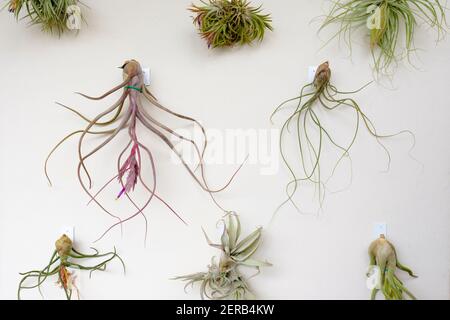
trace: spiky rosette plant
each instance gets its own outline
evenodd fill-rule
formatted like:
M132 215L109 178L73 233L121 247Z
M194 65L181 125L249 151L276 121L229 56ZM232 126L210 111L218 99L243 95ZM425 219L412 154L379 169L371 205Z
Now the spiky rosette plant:
M417 278L411 269L401 264L398 260L395 248L392 243L385 239L385 235L381 235L380 238L372 242L369 248L370 266L375 266L379 268L381 279L380 277L379 287L375 287L372 291L371 298L373 301L376 297L377 293L381 290L386 300L405 300L405 294L415 301L416 297L411 292L410 293L396 275L395 273L397 269L407 272L411 277Z
M41 286L49 277L58 276L58 283L64 291L67 299L71 300L75 291L79 300L79 294L78 289L75 283L75 276L68 269L75 269L89 271L89 277L95 271L105 271L108 263L116 258L121 262L125 273L125 265L121 258L117 255L116 250L102 254L94 248L94 254L87 254L77 251L73 246L72 240L66 235L62 235L56 242L54 252L47 266L41 270L34 270L20 274L23 276L19 284L18 293L18 299L21 300L21 291L25 289L33 289L38 288L41 294ZM87 266L81 263L86 260L94 260L102 258L105 259L92 266ZM30 280L35 282L31 285L25 285Z
M378 134L372 122L366 115L352 96L368 85L354 91L347 92L338 90L331 82L331 70L327 61L318 67L313 81L302 87L299 96L288 100L279 105L272 114L271 119L287 104L295 101L296 105L294 111L290 113L281 128L279 142L282 159L289 171L291 179L286 186L287 198L278 209L290 202L298 211L302 211L296 203L294 196L302 184L310 183L315 186L321 209L325 193L326 182L332 177L339 164L345 159L350 159L349 153L357 138L360 128L365 128L370 135L375 139L386 152L388 159L388 169L390 161L390 154L386 147L382 144L381 139L391 137L403 133L408 133L414 137L410 131L405 130L389 135L382 135ZM332 116L340 109L347 110L355 115L352 132L349 136L346 143L339 142L332 131L324 125L324 114ZM338 159L329 174L324 175L321 170L321 161L325 146L329 144L338 151ZM300 156L294 160L287 156L285 138L289 134L294 135ZM294 126L293 131L290 130L290 126ZM300 168L296 167L300 163Z
M424 22L437 31L439 41L447 28L444 6L437 0L340 0L334 2L330 12L321 26L320 30L334 23L338 24L339 29L335 36L343 37L351 49L352 37L355 29L362 27L366 27L370 36L369 43L373 58L374 69L377 74L390 74L398 61L405 57L410 61L410 55L415 49L414 43L416 28L420 22ZM400 43L400 37L404 37L404 43Z
M201 36L207 41L208 47L216 48L219 47L227 47L235 45L242 45L249 44L255 41L262 41L264 37L266 29L273 30L271 23L271 18L269 14L261 14L261 6L254 8L248 0L206 0L201 1L202 5L193 5L188 9L195 14L194 23L198 26Z
M30 25L40 25L41 29L46 32L61 34L69 30L78 30L83 19L80 7L78 6L79 2L78 0L9 0L8 5L9 11L12 12L17 20L21 19L25 19L29 20Z
M186 281L185 290L188 286L196 283L200 283L200 295L202 299L208 298L214 300L240 300L253 299L254 296L249 287L246 279L238 269L242 266L255 268L258 275L261 267L272 266L267 262L254 259L253 256L257 250L261 242L262 227L259 228L242 240L239 240L241 233L241 228L239 219L236 214L230 213L222 221L224 228L221 238L221 244L213 244L204 231L208 244L213 247L221 250L221 255L218 261L213 257L207 271L178 277L173 279Z

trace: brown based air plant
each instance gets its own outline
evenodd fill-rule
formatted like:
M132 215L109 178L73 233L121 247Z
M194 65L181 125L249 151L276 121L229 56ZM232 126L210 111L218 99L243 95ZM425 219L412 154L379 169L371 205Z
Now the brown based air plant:
M195 14L194 23L198 26L201 37L206 40L209 48L226 47L249 44L255 41L262 41L264 37L266 29L273 30L271 23L271 18L269 14L261 14L261 6L253 8L248 0L208 0L201 1L202 5L193 5L188 9Z
M175 112L160 104L155 97L144 84L142 68L136 60L128 60L122 65L124 81L104 94L98 97L93 97L80 93L83 97L93 100L101 100L122 89L120 98L111 106L96 116L90 119L74 109L64 105L58 104L74 113L87 122L87 126L82 129L74 131L66 136L52 149L45 162L45 173L50 184L52 184L47 171L48 160L57 148L69 138L75 135L80 135L78 142L78 155L79 161L77 169L78 180L92 202L96 203L102 210L118 220L102 234L101 238L113 228L140 215L147 221L143 211L155 198L162 202L168 209L184 222L178 213L157 194L156 162L150 149L142 143L137 131L138 124L158 138L174 152L179 158L189 174L200 187L210 195L216 205L225 211L214 198L214 194L224 190L231 182L243 164L238 168L223 187L212 189L208 186L206 179L203 159L207 143L206 132L202 125L195 119ZM128 136L128 141L117 157L117 173L94 194L90 191L92 187L92 179L85 162L98 152L115 138L124 130ZM145 100L161 111L175 117L195 124L201 129L204 139L202 149L198 146L196 142L179 134L154 118L144 104ZM97 200L97 196L111 183L117 179L121 187L117 192L117 199L127 198L135 209L134 213L123 219L114 214ZM191 169L173 143L170 138L190 144L195 150L199 162L196 169ZM139 183L148 194L148 198L141 207L132 199L130 194ZM89 151L84 151L84 145L88 136L105 136L104 140L96 147ZM145 157L147 158L152 175L151 184L144 179L141 174ZM200 167L199 176L194 172ZM96 129L106 127L109 129L96 130ZM87 181L82 177L84 172ZM109 119L104 118L110 115Z
M401 281L398 278L395 273L397 269L407 272L412 277L417 278L413 271L399 262L395 248L388 240L386 240L384 235L381 235L380 238L372 242L369 248L370 264L371 267L378 266L381 277L379 287L375 287L372 291L371 298L373 300L375 299L378 291L382 292L386 300L405 300L405 294L415 301L416 297L412 293L408 291Z
M7 4L9 11L14 14L16 19L28 19L30 25L39 25L43 31L53 33L60 35L65 32L71 30L80 30L83 18L80 6L78 0L9 0ZM25 16L20 15L25 10Z
M116 254L116 250L103 254L93 248L95 254L85 254L78 251L73 247L72 241L68 236L64 235L55 242L55 250L48 265L41 270L37 270L21 273L23 277L19 283L18 294L18 299L21 300L21 291L25 289L33 289L38 288L42 296L41 285L50 277L55 276L59 277L57 282L64 291L67 300L71 300L75 291L78 298L80 298L79 292L75 282L76 278L70 269L90 271L89 276L95 271L105 271L107 264L115 258L120 259L125 273L125 265L121 258ZM86 266L77 261L79 260L83 261L87 259L92 260L96 260L104 257L104 260L92 266ZM25 285L28 280L34 280L34 285Z
M331 70L327 61L317 68L313 81L302 87L299 96L288 100L279 105L272 114L271 119L288 103L296 101L296 108L285 121L281 129L279 142L282 159L289 171L291 179L286 186L287 199L281 204L277 210L286 204L291 203L298 211L302 211L297 205L293 198L302 184L311 183L315 186L321 208L325 196L326 184L334 174L340 163L346 158L350 160L349 152L355 142L360 128L365 128L376 140L387 153L389 169L390 155L386 147L381 143L380 139L391 137L403 133L407 133L415 137L410 131L405 130L389 135L382 135L378 134L372 122L366 115L351 95L358 92L367 86L367 85L355 91L346 92L338 90L331 82ZM322 118L324 113L331 117L338 109L347 109L355 114L353 134L349 136L348 142L344 144L338 142L333 133L323 123ZM338 158L329 176L325 177L321 170L323 150L327 142L339 151ZM294 161L288 158L285 150L286 146L284 139L287 133L294 135L298 147L299 157ZM300 163L300 169L295 168L296 163ZM290 130L291 124L295 128Z
M262 228L260 227L244 239L239 240L241 233L241 228L239 219L236 214L230 213L221 221L224 225L224 229L221 238L221 244L213 244L204 231L206 239L209 245L220 250L221 254L219 261L213 257L207 271L178 277L173 279L186 281L185 290L190 285L200 282L200 294L202 299L208 298L214 300L241 300L254 299L254 295L250 290L247 280L241 273L239 269L241 266L254 268L258 271L255 275L259 274L261 267L272 266L267 262L254 259L253 256L257 250L261 242L261 238Z

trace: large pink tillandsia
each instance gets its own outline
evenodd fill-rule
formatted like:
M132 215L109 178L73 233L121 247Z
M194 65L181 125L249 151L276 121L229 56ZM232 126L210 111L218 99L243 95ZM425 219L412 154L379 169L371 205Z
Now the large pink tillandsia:
M90 202L94 202L104 211L119 221L108 228L101 236L99 240L115 227L141 214L147 222L143 211L155 197L159 200L173 213L184 222L178 213L157 194L156 173L155 159L150 149L140 142L136 129L138 123L162 140L180 159L183 165L194 180L204 191L208 192L216 205L226 212L214 197L214 194L222 191L228 187L242 165L238 168L224 186L214 189L209 187L205 177L204 156L207 144L206 132L202 125L195 119L175 112L161 105L155 97L144 84L142 68L136 60L128 60L120 67L123 71L124 81L106 93L98 97L93 97L80 93L83 97L93 100L101 100L123 88L122 96L111 106L91 120L72 108L59 104L63 107L73 112L89 123L84 129L75 131L63 138L51 151L45 162L45 173L51 185L47 169L48 160L56 149L69 138L77 134L81 134L78 143L78 151L79 161L77 171L79 181L83 189L90 198ZM92 186L91 176L86 166L86 160L95 154L110 142L121 132L127 128L129 141L119 155L117 161L117 173L94 194L90 190ZM147 101L157 108L175 117L192 122L199 126L204 136L203 146L201 150L196 142L177 133L151 116L144 107L143 100ZM137 210L124 219L112 213L97 200L97 196L111 183L118 178L121 188L117 194L117 198L126 197ZM195 149L198 159L198 164L196 169L192 170L185 161L168 137L172 137L191 144ZM131 198L130 194L139 182L149 195L144 205L140 206ZM83 152L83 147L86 137L93 135L103 135L107 137L103 142L87 153ZM148 157L153 178L152 185L147 184L141 174L143 156ZM116 124L116 128L94 132L93 128L108 126ZM113 114L112 118L106 121L102 119L109 114ZM125 161L121 160L130 148L130 152ZM200 167L200 175L195 174L195 170ZM82 177L83 171L87 179L87 184ZM127 99L129 103L127 108L124 107Z

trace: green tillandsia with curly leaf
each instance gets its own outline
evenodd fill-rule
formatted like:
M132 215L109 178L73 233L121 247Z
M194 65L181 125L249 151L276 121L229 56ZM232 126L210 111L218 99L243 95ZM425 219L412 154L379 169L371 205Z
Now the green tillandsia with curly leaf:
M202 299L207 298L213 300L246 300L255 298L254 294L251 292L246 279L239 271L239 267L243 266L248 267L255 268L258 275L261 267L272 266L268 262L257 260L252 257L260 245L261 239L262 228L260 227L245 238L240 241L241 227L239 219L237 215L233 213L229 213L222 221L224 228L221 238L221 244L213 244L204 231L206 239L209 245L222 251L222 253L218 262L213 257L207 272L201 272L178 277L173 279L186 281L185 290L190 285L200 282L200 294Z
M334 37L342 37L351 49L353 31L358 28L367 27L370 37L370 47L373 59L373 66L376 74L391 74L400 60L406 57L410 62L410 54L416 50L414 45L415 31L420 21L437 30L439 41L447 30L447 25L444 7L439 0L346 0L344 1L335 1L330 12L321 26L320 30L332 24L339 24L339 29ZM399 43L404 32L404 44Z
M416 298L404 285L395 274L395 270L399 269L408 273L411 277L418 278L411 269L401 264L398 260L395 248L389 241L385 239L384 235L381 235L380 238L372 242L369 248L370 266L378 266L380 271L381 277L379 287L376 287L372 290L371 299L374 300L379 290L382 292L386 300L405 300L405 294L411 299L416 300Z
M272 20L269 14L261 14L261 6L254 8L248 0L208 0L201 1L202 5L193 5L188 9L195 14L194 23L198 26L201 37L207 41L208 47L216 48L219 47L227 47L235 45L242 45L249 44L255 41L262 41L264 37L266 29L273 30L271 24Z
M331 178L340 163L347 158L351 161L349 152L356 140L360 127L366 128L370 135L374 137L387 154L389 167L391 158L388 149L382 144L381 139L395 136L404 133L410 134L414 140L414 135L407 129L394 134L386 135L378 134L372 122L361 109L359 105L351 96L366 87L368 84L357 90L348 92L340 91L330 82L331 74L329 63L325 62L318 67L313 81L302 88L299 96L288 100L279 105L272 114L271 119L285 106L289 103L296 101L296 108L285 121L280 132L279 147L283 161L289 171L291 179L286 186L287 199L278 207L277 211L286 204L290 203L300 212L302 211L293 199L302 183L311 183L315 185L321 209L325 194L326 184ZM331 131L323 125L321 118L321 112L332 114L332 112L342 108L346 108L353 112L355 116L353 133L349 138L349 142L345 145L338 142ZM323 149L327 142L339 151L339 156L329 176L324 179L321 169L321 161ZM288 132L296 136L299 158L294 162L288 159L284 138ZM301 166L300 171L294 166L299 162ZM290 125L294 125L294 129L291 133Z
M7 4L9 11L14 14L16 20L23 19L29 20L29 25L39 25L44 32L61 34L72 29L78 29L77 25L83 20L78 0L9 0ZM73 24L71 19L76 19Z
M79 300L79 294L78 289L75 283L75 276L68 269L75 269L89 271L89 278L94 271L105 271L107 264L115 258L119 259L125 272L125 264L116 251L114 247L114 251L102 254L95 249L93 254L85 254L78 251L74 248L71 239L64 234L55 243L56 248L47 266L41 270L34 270L19 274L23 276L19 284L18 293L18 298L20 301L22 289L35 289L37 287L42 297L41 286L49 277L58 276L58 283L64 291L67 300L71 300L75 291ZM93 260L103 258L105 259L96 264L91 266L86 266L77 260ZM26 281L34 280L34 284L26 285Z

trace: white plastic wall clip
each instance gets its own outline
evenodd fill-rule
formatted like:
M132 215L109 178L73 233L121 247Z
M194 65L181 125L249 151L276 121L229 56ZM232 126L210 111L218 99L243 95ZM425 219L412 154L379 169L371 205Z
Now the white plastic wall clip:
M309 66L308 69L308 82L311 83L314 81L315 75L318 67L316 66Z
M68 237L74 242L75 241L74 237L75 233L75 227L73 226L65 226L60 229L58 237L59 237L65 234Z
M387 237L387 224L385 223L375 223L373 230L373 235L375 239L379 238L382 234L385 237Z
M149 86L151 82L151 72L149 67L143 67L142 69L144 80L144 84L147 86Z

